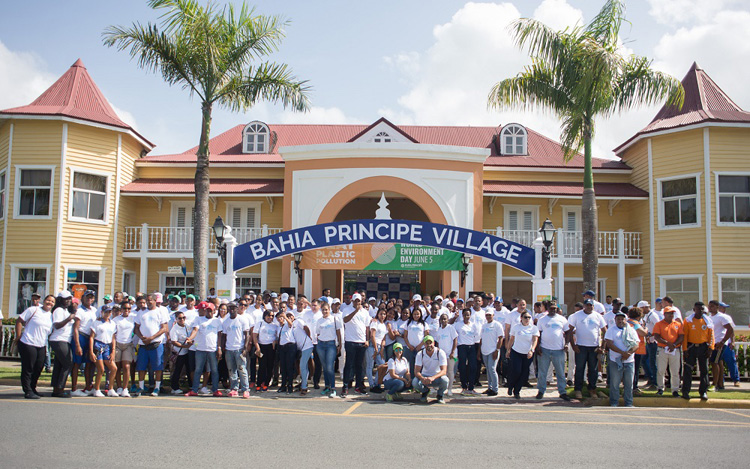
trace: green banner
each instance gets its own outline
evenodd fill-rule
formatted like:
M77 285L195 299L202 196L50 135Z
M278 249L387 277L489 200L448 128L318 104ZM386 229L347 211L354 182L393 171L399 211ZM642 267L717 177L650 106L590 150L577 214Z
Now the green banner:
M463 271L462 253L439 248L400 243L379 245L383 247L383 251L376 256L374 261L366 266L363 270L425 270L448 271Z

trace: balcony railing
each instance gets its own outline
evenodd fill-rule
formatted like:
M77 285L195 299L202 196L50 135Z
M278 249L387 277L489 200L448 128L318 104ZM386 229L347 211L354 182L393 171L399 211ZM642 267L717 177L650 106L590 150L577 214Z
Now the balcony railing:
M152 252L192 252L193 246L193 227L162 227L144 225L140 226L125 227L125 237L124 252L137 252L141 251ZM233 228L232 233L239 245L259 238L280 232L282 228L270 228L264 225L260 228ZM216 240L212 232L209 228L209 252L216 251Z
M624 259L642 259L640 244L640 232L627 232L623 230L616 231L598 231L598 240L599 258L606 259L619 259L621 249ZM566 231L558 229L551 249L553 257L561 256L565 258L581 258L583 231ZM506 230L499 229L485 229L484 232L505 238L531 248L534 240L539 236L538 230Z

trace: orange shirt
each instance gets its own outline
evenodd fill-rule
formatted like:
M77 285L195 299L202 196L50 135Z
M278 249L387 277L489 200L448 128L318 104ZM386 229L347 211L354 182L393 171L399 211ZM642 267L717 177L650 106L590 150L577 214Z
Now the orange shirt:
M700 319L694 317L690 318L687 318L684 323L685 339L682 347L686 350L689 343L698 344L707 343L711 349L713 349L714 341L713 328L712 324L706 321L705 316Z
M661 338L668 342L673 343L677 341L679 335L684 333L683 324L680 323L674 320L669 324L665 320L661 320L654 325L653 334L659 334ZM666 347L666 344L658 343L658 347Z
M638 347L635 352L635 354L640 355L646 355L646 342L645 337L638 336L640 341ZM643 325L639 322L632 319L627 320L631 327L635 327L637 333L639 329L643 329ZM635 325L639 326L637 329Z

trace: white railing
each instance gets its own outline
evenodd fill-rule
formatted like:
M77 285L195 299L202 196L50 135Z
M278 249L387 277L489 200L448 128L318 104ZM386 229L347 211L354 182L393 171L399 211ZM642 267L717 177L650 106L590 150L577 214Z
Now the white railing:
M626 232L622 230L616 231L598 231L598 240L599 258L619 259L621 250L623 259L641 259L640 242L640 232ZM552 257L560 255L565 258L581 258L583 231L566 231L558 229L552 247ZM505 230L499 228L482 230L486 233L502 237L526 246L531 247L535 238L539 236L538 230Z
M145 225L125 227L125 237L124 252L191 252L193 248L193 227L156 227ZM259 228L238 228L231 230L239 245L259 238L280 232L282 228L268 228L266 224ZM209 251L214 251L216 247L216 239L210 229ZM143 240L146 240L145 246Z

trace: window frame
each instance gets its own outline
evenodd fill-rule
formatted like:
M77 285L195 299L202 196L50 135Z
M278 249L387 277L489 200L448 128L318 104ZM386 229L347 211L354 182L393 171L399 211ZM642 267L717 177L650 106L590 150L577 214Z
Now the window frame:
M0 205L0 209L2 209L2 214L0 214L0 220L4 220L7 214L8 204L8 186L7 171L4 169L0 171L0 181L3 181L4 185L4 188L0 188L0 194L2 194L3 199Z
M514 211L522 212L525 211L532 211L532 226L531 231L538 230L539 224L539 205L525 205L507 204L503 204L504 213L503 216L503 231L527 231L523 229L511 230L509 226L509 212Z
M51 281L50 276L52 269L52 264L32 264L12 263L10 266L11 273L10 292L10 305L9 303L8 317L18 317L15 308L18 302L18 275L20 269L45 269L46 273L45 288L46 294L50 294L49 286Z
M109 211L108 209L111 174L95 170L86 169L75 167L70 167L69 179L68 206L68 220L70 221L102 225L107 225L109 221ZM76 189L74 186L74 180L76 172L105 178L105 192L103 193L105 198L104 205L104 216L103 220L81 217L73 215L73 195L76 190L85 192L91 194L101 194L98 192L85 189Z
M563 231L582 232L582 210L580 205L561 205L562 215L562 227ZM578 224L577 229L573 230L569 230L567 212L575 212L576 218L576 223Z
M55 197L55 181L56 165L15 165L16 171L14 186L14 219L47 220L53 219L53 213ZM21 175L23 170L49 170L51 175L50 178L50 194L48 215L20 215L20 209L21 199L20 195L21 189Z
M244 274L237 273L235 281L236 289L236 293L241 296L243 295L242 290L241 283L243 278L257 278L260 282L260 286L256 288L252 287L250 288L258 294L264 290L264 285L262 285L262 277L260 273L242 273ZM238 282L241 285L237 285Z
M719 298L719 301L724 301L723 296L724 292L722 288L722 283L723 279L727 278L736 279L750 279L750 274L745 273L741 274L723 273L717 274ZM744 324L736 324L736 328L745 329L749 327ZM734 317L731 313L731 309L729 313L734 321ZM734 322L737 323L737 321Z
M668 295L666 288L666 283L668 280L685 279L698 279L698 289L697 293L698 297L697 301L704 298L703 293L704 288L703 283L704 274L674 274L670 275L659 275L659 296L663 297ZM687 311L682 311L684 317L690 314L692 308L691 304L690 307Z
M702 173L699 172L695 173L685 174L654 179L657 186L657 204L658 230L668 230L692 228L698 228L702 226L701 213L702 206L701 201L701 177ZM662 183L676 180L694 178L696 182L696 192L695 196L696 202L696 222L687 224L665 225L665 214L664 205L665 201L662 192ZM688 196L679 196L677 197L669 197L666 201L679 200Z
M67 264L63 266L64 270L63 282L66 290L68 285L68 274L70 270L87 271L99 271L99 278L96 302L97 305L102 305L103 298L106 285L106 273L107 269L106 267L91 265L79 265Z
M716 225L719 226L742 227L750 227L750 222L731 222L721 221L720 206L720 200L721 194L719 186L719 176L743 176L750 177L750 172L735 172L720 171L714 172L715 184L715 195L716 217ZM733 195L737 195L737 193L730 193ZM747 196L750 197L750 192ZM735 219L736 217L736 211L735 213Z
M134 293L136 293L136 272L128 269L123 269L122 274L121 281L122 291L127 292L130 296L135 296ZM125 284L125 276L130 274L132 281L133 287L132 292Z
M267 154L270 150L270 130L268 125L260 121L252 121L243 128L242 137L242 154ZM258 144L257 139L253 141L253 146L252 150L248 150L248 137L250 134L255 135L265 135L264 144L264 149L261 151L258 150ZM254 126L259 125L265 132L249 132L251 126Z
M501 129L500 136L500 154L506 156L523 156L528 155L528 132L526 128L520 124L516 123L509 123ZM510 129L521 129L522 143L522 153L515 152L516 142L513 143L514 151L509 153L505 151L505 143L506 131L509 135L516 136L520 134L510 133Z
M184 279L185 283L187 278L193 278L193 286L189 287L185 284L176 291L184 290L190 294L195 292L195 280L193 271L187 271L185 275L171 273L163 271L158 271L159 279L159 292L166 292L167 288L175 288L173 287L166 287L166 277L174 277ZM192 290L193 291L188 291L188 288Z
M373 138L373 143L390 143L393 141L391 135L384 131L379 131Z

